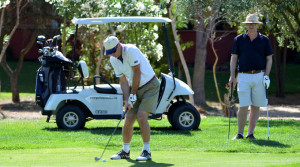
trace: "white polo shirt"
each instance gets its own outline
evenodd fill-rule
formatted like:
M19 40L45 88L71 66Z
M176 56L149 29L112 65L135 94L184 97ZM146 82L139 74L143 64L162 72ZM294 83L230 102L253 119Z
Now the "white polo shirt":
M115 57L111 56L110 58L110 62L114 69L116 77L120 77L124 75L128 78L129 82L132 87L133 73L132 67L140 64L141 76L139 87L143 86L145 84L152 79L155 74L149 62L135 45L129 44L122 44L122 54L123 62L119 59Z

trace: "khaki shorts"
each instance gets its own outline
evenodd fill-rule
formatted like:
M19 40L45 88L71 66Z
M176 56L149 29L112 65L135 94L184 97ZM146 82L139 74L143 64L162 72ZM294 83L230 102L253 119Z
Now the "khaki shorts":
M266 93L265 88L263 84L263 78L264 72L260 72L262 73L253 74L249 74L239 73L237 80L238 83L237 88L239 99L240 104L239 105L240 107L244 107L252 105L258 107L265 107L266 105Z
M133 114L137 114L139 110L140 111L145 111L149 113L155 114L157 105L158 98L159 94L160 84L157 78L154 79L145 85L141 88L138 89L137 94L137 100L133 107L129 112L129 113Z

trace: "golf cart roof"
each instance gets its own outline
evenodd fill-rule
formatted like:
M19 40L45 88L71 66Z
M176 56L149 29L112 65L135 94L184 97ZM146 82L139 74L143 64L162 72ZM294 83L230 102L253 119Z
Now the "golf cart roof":
M162 22L162 23L166 22L170 22L172 21L168 18L156 17L102 17L98 18L84 18L74 19L73 22L75 24L104 24L112 22Z

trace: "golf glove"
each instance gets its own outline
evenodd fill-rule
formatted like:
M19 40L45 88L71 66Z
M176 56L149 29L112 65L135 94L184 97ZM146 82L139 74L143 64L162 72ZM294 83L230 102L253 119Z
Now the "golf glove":
M269 88L270 82L269 76L265 75L263 78L263 84L266 88L267 90Z
M128 102L131 106L132 108L134 104L137 100L137 98L136 94L130 94L128 101Z

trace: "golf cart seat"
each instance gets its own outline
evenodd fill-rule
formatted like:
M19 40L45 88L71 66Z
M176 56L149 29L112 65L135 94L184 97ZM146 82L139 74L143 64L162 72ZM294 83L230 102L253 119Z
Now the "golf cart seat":
M93 77L94 88L98 93L111 94L117 94L117 90L103 77L101 75L97 75ZM78 65L78 69L81 75L81 80L83 80L83 78L88 78L89 74L88 69L86 62L81 60L82 61L79 61ZM96 79L99 78L108 84L111 87L104 87L106 88L100 87L99 88L96 84Z
M89 76L88 68L86 62L81 60L82 61L79 61L78 65L78 69L80 73L83 78L88 78Z
M117 94L117 90L103 77L101 75L97 75L93 77L93 82L95 91L99 92L97 93L112 94ZM103 81L110 86L107 87L100 87L96 85L96 79L98 78Z
M82 85L82 86L84 90L84 83L83 79L86 78L90 77L89 76L88 68L86 62L81 60L81 62L80 60L77 67L80 74L80 77L78 81L77 81L73 90L75 91L76 88L81 81ZM77 77L76 75L75 78Z

